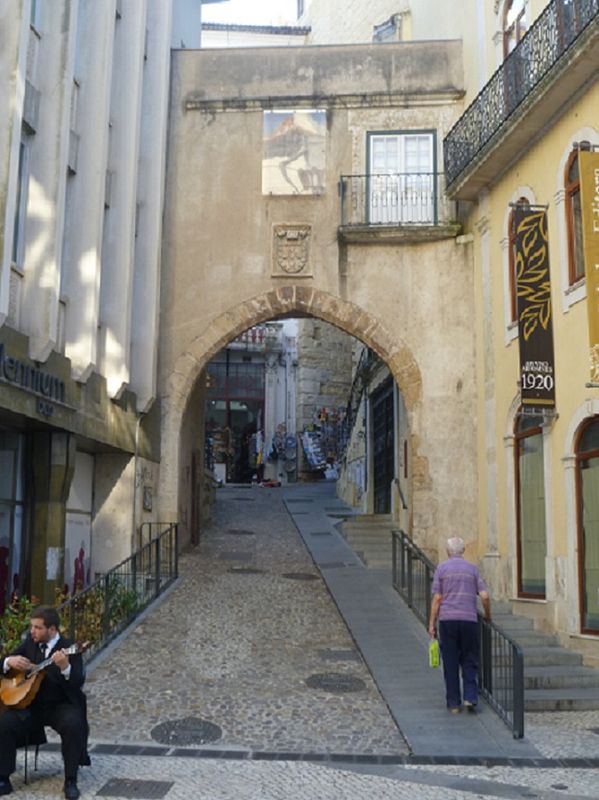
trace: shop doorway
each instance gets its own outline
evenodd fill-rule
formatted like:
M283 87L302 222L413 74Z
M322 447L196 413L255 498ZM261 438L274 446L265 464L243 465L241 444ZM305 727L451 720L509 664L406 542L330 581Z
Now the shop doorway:
M23 571L25 535L24 524L25 488L24 473L24 436L18 433L0 430L0 614L4 611L12 596L23 591Z

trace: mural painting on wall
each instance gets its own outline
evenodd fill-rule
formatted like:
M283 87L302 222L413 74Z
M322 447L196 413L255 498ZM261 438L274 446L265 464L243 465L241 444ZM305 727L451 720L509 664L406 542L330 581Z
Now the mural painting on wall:
M309 109L299 110L281 110L265 111L263 117L262 194L283 195L306 195L323 194L325 186L326 111Z

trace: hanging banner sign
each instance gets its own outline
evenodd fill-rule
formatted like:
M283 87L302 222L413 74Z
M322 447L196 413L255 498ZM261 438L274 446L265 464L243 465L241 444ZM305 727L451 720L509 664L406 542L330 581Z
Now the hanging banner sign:
M599 383L599 152L580 151L578 156L579 164L582 222L583 251L584 255L588 318L589 338L589 350L591 381Z
M519 335L521 400L523 406L536 407L555 407L555 374L550 287L550 276L546 210L523 205L515 207L516 244L515 248L517 307Z

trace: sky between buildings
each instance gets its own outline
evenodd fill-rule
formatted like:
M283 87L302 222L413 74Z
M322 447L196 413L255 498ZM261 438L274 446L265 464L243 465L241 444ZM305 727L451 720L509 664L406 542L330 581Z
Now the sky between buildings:
M226 0L226 2L203 5L202 18L204 22L233 24L274 25L284 25L297 24L297 0Z

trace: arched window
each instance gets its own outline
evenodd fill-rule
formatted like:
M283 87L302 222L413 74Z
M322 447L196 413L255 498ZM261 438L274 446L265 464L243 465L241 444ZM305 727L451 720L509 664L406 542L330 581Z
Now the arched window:
M542 417L518 415L515 430L516 440L515 455L517 526L518 585L518 595L524 597L545 598L545 591L546 526L545 519L545 487L542 425Z
M578 533L580 611L582 632L599 634L599 417L595 416L588 421L582 429L576 450L577 470Z
M585 272L584 265L582 235L582 223L578 147L571 152L566 164L564 180L566 201L565 206L567 232L568 240L569 284L572 285L584 277Z
M502 28L503 32L503 44L504 58L507 57L518 44L528 29L526 14L526 0L507 0L504 7Z
M515 209L512 208L509 215L508 222L508 250L509 258L508 262L509 276L508 284L509 290L509 306L511 315L510 319L512 323L517 322L517 286L516 263L516 240ZM517 205L528 207L530 202L524 197L520 197L517 202Z

